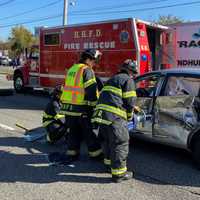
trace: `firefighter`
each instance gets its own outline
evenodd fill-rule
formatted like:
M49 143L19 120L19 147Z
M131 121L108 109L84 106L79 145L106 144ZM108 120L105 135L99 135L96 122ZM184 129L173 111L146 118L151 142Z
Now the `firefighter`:
M119 72L108 80L105 84L102 90L97 104L93 115L92 122L99 124L99 136L103 142L104 158L104 163L111 172L113 182L119 182L130 179L133 175L133 173L127 171L127 167L126 163L129 150L129 135L127 127L127 120L131 120L133 116L134 103L136 96L135 85L133 79L133 75L137 74L137 69L136 62L130 59L126 59L123 63Z
M63 137L66 133L65 121L65 117L66 116L58 114L60 113L61 104L60 101L61 92L62 94L61 87L60 88L59 86L55 88L52 94L52 97L50 101L47 105L43 114L43 120L42 118L43 123L43 127L45 127L47 132L47 136L46 138L48 143L53 144Z
M74 64L68 71L65 79L65 83L62 94L61 99L62 104L61 113L66 115L69 121L69 132L67 145L68 147L67 153L68 161L74 161L78 159L80 154L80 147L82 140L85 140L88 148L89 157L94 159L98 159L102 157L102 152L100 144L97 137L93 131L92 127L91 118L93 110L96 105L98 96L97 84L94 72L92 68L95 64L101 53L97 50L92 49L88 49L81 53L80 60L78 64Z

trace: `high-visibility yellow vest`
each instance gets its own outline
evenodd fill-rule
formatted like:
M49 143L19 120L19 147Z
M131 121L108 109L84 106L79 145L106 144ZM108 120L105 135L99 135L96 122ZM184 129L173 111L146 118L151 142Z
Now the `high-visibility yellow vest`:
M88 105L88 102L84 100L85 92L83 80L83 73L84 69L88 68L88 66L84 64L74 64L68 71L66 76L65 83L61 97L61 102L65 104L80 105Z
M56 123L56 119L57 120L61 119L65 117L65 115L57 114L55 116L47 114L45 111L43 114L42 123L43 123L43 127L46 127L53 122Z

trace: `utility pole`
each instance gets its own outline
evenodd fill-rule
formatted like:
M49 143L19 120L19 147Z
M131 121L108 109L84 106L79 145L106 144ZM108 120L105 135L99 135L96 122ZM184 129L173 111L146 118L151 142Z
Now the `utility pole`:
M63 14L63 26L68 24L68 0L64 0Z

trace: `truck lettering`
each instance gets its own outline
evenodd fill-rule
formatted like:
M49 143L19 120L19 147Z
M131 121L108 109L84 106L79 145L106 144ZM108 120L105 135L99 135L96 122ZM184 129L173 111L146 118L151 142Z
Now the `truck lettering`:
M96 37L101 37L101 31L102 30L98 29L96 31Z
M93 34L93 30L89 30L89 38L91 38Z
M83 46L84 49L88 49L89 47L89 43L84 43Z
M94 48L93 45L95 43L89 43L89 47L90 49Z
M191 41L177 41L177 42L179 46L179 48L195 48L199 47L200 49L200 40L198 41L193 40Z
M200 66L200 60L196 60L190 59L192 60L177 60L177 65L180 66Z
M190 42L189 47L198 47L198 46L194 40Z
M74 33L74 39L85 38L98 38L102 36L102 33L100 29L95 29L97 30L90 30L76 31Z
M115 42L116 41L110 41L112 42L107 41L105 42L86 42L82 44L78 43L65 43L64 45L64 49L67 50L75 50L86 49L90 48L99 49L114 49L116 47Z
M181 47L187 48L187 41L177 41L178 45L179 43L179 48L183 48Z
M111 49L115 48L116 44L115 46L115 41L107 42L108 41L104 42L96 42L92 43L94 42L88 42L90 43L87 42L83 44L83 48L85 49L89 48L102 49Z
M82 31L81 34L81 38L86 38L87 37L86 32L87 31Z
M104 42L100 42L99 46L101 50L102 49L104 48Z
M94 44L94 48L97 49L98 49L98 42L95 42Z
M75 31L74 33L74 37L75 39L79 38L79 32Z
M65 43L64 45L64 49L73 50L79 50L80 48L80 43Z

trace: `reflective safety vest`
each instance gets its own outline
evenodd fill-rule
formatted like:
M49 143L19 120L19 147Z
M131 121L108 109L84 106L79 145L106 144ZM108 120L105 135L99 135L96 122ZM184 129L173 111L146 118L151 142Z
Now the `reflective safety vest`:
M65 115L57 114L55 116L47 114L48 113L44 112L43 115L42 123L43 121L43 127L46 127L57 120L61 119L65 117Z
M74 64L68 71L66 76L65 83L61 97L61 101L63 104L82 105L89 105L89 102L88 102L84 100L85 92L83 80L83 75L84 69L88 68L88 66L84 64Z
M94 114L93 113L92 123L95 123L109 125L113 123L113 121L111 121L105 118L104 120L102 117L102 111L104 111L112 113L119 116L124 119L127 120L131 120L133 116L133 112L132 110L129 112L124 108L122 106L118 106L114 101L114 103L112 102L114 98L106 99L103 96L104 100L102 102L100 96L100 102L96 106ZM113 86L105 85L102 90L101 93L102 96L105 91L105 93L109 93L114 97L120 97L123 101L123 99L132 98L136 97L136 92L135 90L125 91L123 92L121 88L118 88ZM113 103L113 105L111 104ZM107 98L107 95L106 97Z

